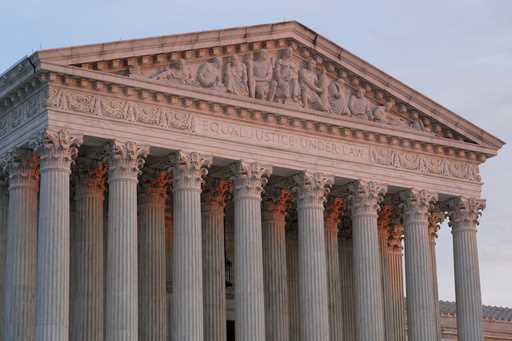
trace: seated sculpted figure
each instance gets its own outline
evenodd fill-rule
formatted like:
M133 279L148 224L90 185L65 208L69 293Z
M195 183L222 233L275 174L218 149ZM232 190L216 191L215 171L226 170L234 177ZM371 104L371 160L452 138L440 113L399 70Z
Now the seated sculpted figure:
M201 86L208 88L220 89L224 88L222 81L222 62L220 58L214 57L207 62L202 64L199 68L197 74L197 80Z
M171 65L166 69L158 73L151 78L158 80L163 80L168 81L185 84L192 84L194 83L191 70L185 59L181 59L175 63Z
M286 104L292 102L298 102L300 91L298 83L298 70L292 59L292 48L287 48L282 50L281 51L281 57L277 60L274 72L274 81L272 82L269 100Z
M383 105L376 107L372 114L373 120L376 122L398 126L405 127L409 127L409 122L404 118L396 114L393 114L391 111L394 105L394 101L390 100Z
M248 78L247 69L246 65L241 62L239 55L232 55L231 60L226 67L225 76L225 82L227 91L234 94L242 96L248 96L249 92L248 85Z
M326 80L326 75L323 75L319 78L316 72L316 63L312 59L306 62L306 66L302 68L299 74L302 101L305 108L308 108L325 111L328 110L323 102L323 97L322 93L328 88L325 86Z
M349 113L348 102L348 97L347 90L341 79L339 79L332 82L331 83L328 90L329 94L329 102L331 110L334 113L342 115L346 115Z
M370 104L368 100L365 96L366 92L364 88L359 88L356 93L351 95L349 102L349 107L350 113L354 116L358 118L367 120L370 119L371 112L370 108Z
M273 72L273 64L272 60L268 54L266 50L261 50L257 55L257 59L254 55L249 61L249 68L248 72L250 96L254 98L269 100L270 84L272 80Z

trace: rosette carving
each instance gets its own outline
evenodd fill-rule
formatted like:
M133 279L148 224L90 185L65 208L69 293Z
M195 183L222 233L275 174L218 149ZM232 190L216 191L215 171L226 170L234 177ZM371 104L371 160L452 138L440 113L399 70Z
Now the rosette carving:
M212 164L212 157L195 152L189 152L179 151L171 156L173 164L171 171L173 178L173 186L174 190L192 189L200 191L205 177L208 173L207 168Z
M281 188L273 187L264 194L263 201L263 220L274 221L278 220L282 220L286 218L287 211L290 204L292 198L292 194L287 188Z
M332 230L337 230L342 218L342 214L344 206L344 200L340 197L330 196L327 201L324 216L325 224L325 228Z
M486 202L484 199L459 197L459 198L452 199L449 203L449 217L450 219L449 224L453 229L458 225L468 225L477 226L479 223L479 219L483 211L486 207Z
M387 186L376 182L361 180L353 183L349 186L351 206L354 214L377 214L380 204L383 199L383 197L387 190Z
M228 180L211 177L207 179L205 187L202 193L202 198L203 208L208 209L216 209L220 211L224 210L226 203L226 201L232 190L232 183Z
M265 186L268 182L268 178L270 177L272 169L270 166L263 165L257 162L250 162L241 161L233 165L232 170L234 175L233 177L234 191L237 195L248 196L256 198L260 198Z
M334 177L323 173L313 173L306 171L293 177L294 178L296 185L294 189L297 194L297 200L300 205L314 206L323 208L323 205L334 183Z
M129 178L136 179L145 163L145 159L149 153L149 146L143 146L131 141L125 142L118 141L116 140L109 144L107 148L108 159L110 178Z
M403 202L404 216L409 219L413 219L417 220L428 221L429 214L432 210L434 204L437 202L438 198L437 194L430 192L426 190L420 190L412 189L408 191L401 194Z
M72 135L68 130L64 129L58 131L46 130L30 143L34 149L40 156L42 169L47 168L55 168L70 169L74 159L77 156L79 147L82 143L82 136Z

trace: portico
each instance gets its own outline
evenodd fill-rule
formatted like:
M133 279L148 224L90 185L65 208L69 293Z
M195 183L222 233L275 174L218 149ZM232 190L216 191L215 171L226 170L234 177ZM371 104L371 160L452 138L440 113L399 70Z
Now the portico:
M4 273L4 340L78 340L225 341L227 320L234 320L237 341L272 341L405 340L440 340L435 259L435 230L448 215L454 240L459 340L482 340L480 283L476 235L478 219L486 203L481 198L480 164L497 153L503 142L294 21L277 24L38 52L6 72L0 80L0 145L5 183L0 215L8 217L0 229L6 237ZM228 272L234 287L225 287ZM172 223L166 224L166 212L171 212ZM232 205L233 216L225 211Z

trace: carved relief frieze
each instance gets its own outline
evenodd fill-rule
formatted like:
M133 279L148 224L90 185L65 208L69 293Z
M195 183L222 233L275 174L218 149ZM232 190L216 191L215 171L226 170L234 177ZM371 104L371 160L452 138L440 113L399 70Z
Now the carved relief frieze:
M334 115L344 116L385 125L424 132L443 137L454 137L453 133L446 134L446 130L435 124L430 119L402 103L396 103L394 98L372 88L369 84L363 85L358 78L349 77L346 72L338 70L319 55L312 54L307 50L292 43L287 47L258 49L234 53L232 49L227 55L210 56L206 53L199 53L195 59L192 52L174 56L167 65L133 65L124 71L117 71L134 78L157 81L166 84L180 84L228 93L239 96L248 97L325 112Z
M75 91L67 89L52 87L49 93L48 106L53 108L86 114L129 122L145 124L167 129L187 130L192 131L194 123L192 114L188 113L178 112L162 106L131 101L108 96L103 96Z
M0 117L0 139L18 127L46 109L47 97L46 91L42 90L29 97L24 101L12 108Z

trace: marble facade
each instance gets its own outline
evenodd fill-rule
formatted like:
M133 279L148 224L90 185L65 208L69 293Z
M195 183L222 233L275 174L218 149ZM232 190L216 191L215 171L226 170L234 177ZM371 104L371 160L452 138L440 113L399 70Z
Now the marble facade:
M233 321L236 341L441 340L435 260L435 232L446 217L453 231L459 341L483 340L480 283L476 234L479 217L485 206L479 167L505 143L298 23L283 23L43 51L26 58L0 76L0 151L2 170L0 201L0 254L6 254L0 273L3 305L0 331L6 341L80 340L221 341L232 339L225 321Z

